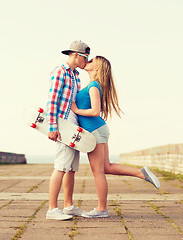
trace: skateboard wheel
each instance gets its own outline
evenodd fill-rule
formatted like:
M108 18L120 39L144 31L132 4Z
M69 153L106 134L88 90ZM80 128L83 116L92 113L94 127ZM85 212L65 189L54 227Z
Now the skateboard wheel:
M80 127L78 127L77 130L78 132L82 132L84 130Z
M75 145L73 142L70 142L69 146L73 148Z
M40 109L39 107L38 112L43 113L44 111L41 107Z
M36 124L34 123L32 123L31 126L32 128L36 128Z

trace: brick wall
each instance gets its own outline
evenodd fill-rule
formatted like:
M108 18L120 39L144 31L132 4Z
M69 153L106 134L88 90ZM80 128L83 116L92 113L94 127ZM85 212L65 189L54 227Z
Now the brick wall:
M120 163L123 164L127 164L141 166L147 166L157 168L161 170L170 171L176 173L178 173L183 174L183 144L168 144L170 145L161 146L142 150L124 154L120 154Z
M19 154L4 152L0 152L0 164L26 164L26 159L24 154Z

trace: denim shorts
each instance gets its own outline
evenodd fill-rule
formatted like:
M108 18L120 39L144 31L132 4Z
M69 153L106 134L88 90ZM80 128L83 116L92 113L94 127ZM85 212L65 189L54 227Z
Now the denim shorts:
M98 144L103 143L107 143L109 138L110 132L109 133L109 129L106 123L105 125L104 125L97 129L92 132L91 132L96 138L96 143Z

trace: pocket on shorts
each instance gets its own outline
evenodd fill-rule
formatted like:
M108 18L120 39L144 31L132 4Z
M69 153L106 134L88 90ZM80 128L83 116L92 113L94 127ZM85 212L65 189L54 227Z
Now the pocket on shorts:
M109 136L110 135L108 126L106 124L104 125L98 129L98 131L101 137L106 138L104 139L108 140Z
M96 137L97 143L106 143L108 141L110 133L109 134L109 129L107 125L106 124L102 126L96 130L92 132L95 137Z
M56 144L56 153L61 152L59 151L65 152L66 150L66 145L62 143L58 142Z

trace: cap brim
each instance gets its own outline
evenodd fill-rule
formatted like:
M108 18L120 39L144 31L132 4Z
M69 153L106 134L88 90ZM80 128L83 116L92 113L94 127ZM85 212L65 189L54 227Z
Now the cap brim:
M75 51L71 50L63 50L65 51L62 51L60 52L66 55L70 55L69 54Z

